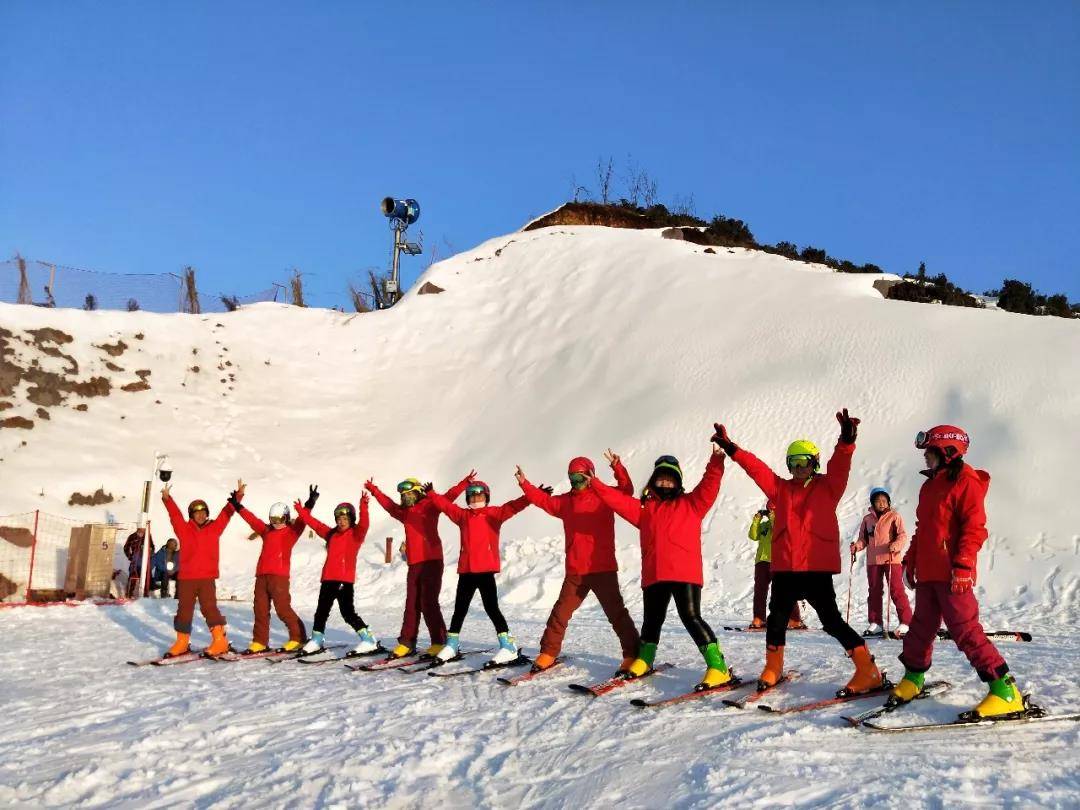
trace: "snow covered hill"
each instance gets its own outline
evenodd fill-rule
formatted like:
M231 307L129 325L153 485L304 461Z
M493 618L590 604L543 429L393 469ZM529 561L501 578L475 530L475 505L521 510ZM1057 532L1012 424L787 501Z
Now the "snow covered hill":
M725 420L734 439L780 468L789 441L808 436L829 451L837 435L834 410L845 405L864 420L841 525L853 534L873 486L887 486L910 524L921 478L913 434L940 421L962 424L974 436L970 461L991 471L989 544L980 559L979 584L988 624L1021 624L1036 641L1001 645L1021 684L1052 712L1076 709L1079 532L1073 511L1080 454L1080 325L1064 320L885 301L869 276L844 275L761 253L722 249L716 253L648 231L555 227L500 237L433 267L422 277L445 292L408 296L392 311L355 315L266 304L204 317L0 307L0 515L38 509L88 520L133 520L155 450L171 454L177 500L206 497L215 507L242 476L255 512L321 484L317 515L358 496L368 475L388 490L410 474L446 487L475 466L498 502L517 496L513 465L562 489L570 457L619 450L639 486L660 453L679 455L690 481L703 472L713 420ZM607 677L617 662L614 634L591 599L575 617L564 649L568 665L511 691L484 677L443 679L255 661L131 669L121 662L157 654L171 641L173 601L142 600L130 606L0 610L0 686L7 723L0 744L0 804L6 807L356 807L711 807L734 802L757 806L1076 806L1078 724L875 737L845 726L837 710L786 716L723 708L711 699L651 715L626 705L632 695L676 695L696 681L702 660L672 615L659 652L676 669L598 700L572 694L565 685ZM753 556L745 526L763 499L740 470L730 464L715 508L705 521L705 617L717 627L749 619ZM532 652L563 575L560 525L529 509L503 528L503 608L521 645ZM402 535L376 507L357 587L359 610L389 643L400 622L405 566L382 563L382 537ZM848 678L850 665L831 638L810 631L790 640L787 661L803 673L783 700L823 698ZM234 643L245 644L251 631L250 591L258 548L235 520L223 538L221 591L241 599L223 604ZM952 644L940 644L932 673L957 684L951 693L906 709L910 718L950 719L984 691ZM322 543L304 539L293 556L293 603L310 619L323 556ZM745 633L719 634L735 673L753 677L761 666L763 638ZM619 523L619 557L631 612L640 618L639 557L635 536ZM491 628L476 606L462 636L467 646L489 646ZM102 507L68 507L69 497L99 490L115 499ZM895 675L897 643L877 641L878 661ZM861 623L865 579L856 568L854 621ZM442 521L449 563L457 559L456 529ZM159 541L169 532L156 494L152 516ZM339 643L350 637L334 616L326 638ZM448 573L442 601L448 607L455 575ZM208 637L196 619L196 645Z
M0 307L0 325L12 334L8 358L60 372L69 361L42 351L27 332L48 326L73 337L59 348L80 366L68 379L112 378L111 394L85 399L74 392L40 419L24 378L0 416L29 418L34 428L0 430L0 515L34 509L101 520L103 507L68 507L69 495L103 488L119 499L105 508L122 520L132 519L154 449L171 453L178 501L202 497L218 504L241 476L249 483L249 504L258 512L319 482L324 517L334 502L356 499L368 475L387 490L409 474L447 486L475 466L498 502L517 496L513 467L520 463L531 478L564 487L566 461L581 453L599 460L606 446L621 452L639 485L660 453L677 454L691 480L703 471L712 421L724 420L737 441L780 468L788 441L808 436L828 451L836 438L835 410L843 405L864 419L849 491L841 506L841 526L853 533L873 486L885 486L910 524L920 481L914 433L934 423L959 423L973 435L971 462L990 471L990 541L980 560L980 586L990 610L1039 622L1080 621L1077 595L1080 534L1072 511L1080 446L1080 324L1056 319L886 301L873 288L874 276L848 275L758 252L721 248L717 254L647 232L581 226L548 228L500 237L434 266L421 279L446 290L437 296L411 293L393 310L361 315L260 304L229 314L194 316ZM705 530L706 602L714 610L746 616L753 551L744 529L763 499L742 472L731 465ZM558 523L531 509L504 529L505 570L501 585L511 612L545 611L558 586L562 563ZM371 599L396 598L403 581L403 565L383 566L381 538L401 533L376 506L360 583ZM222 588L247 594L257 553L237 520L222 545ZM293 562L296 593L317 588L321 543L301 543ZM636 595L639 560L634 535L620 524L620 558L629 595ZM162 535L166 516L155 496L152 517ZM455 530L443 523L451 560L456 556Z

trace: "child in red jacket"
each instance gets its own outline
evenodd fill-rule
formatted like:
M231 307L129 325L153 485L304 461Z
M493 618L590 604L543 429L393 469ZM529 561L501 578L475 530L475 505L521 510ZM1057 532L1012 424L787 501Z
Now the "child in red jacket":
M426 656L435 656L446 643L447 630L439 602L444 567L442 543L438 533L438 521L441 514L425 493L419 479L408 478L396 485L401 504L395 503L377 487L371 478L365 484L365 488L392 518L403 524L405 533L405 555L408 567L404 613L398 644L390 654L390 658L400 658L412 654L416 648L421 615L426 623L432 644L425 652ZM474 470L446 493L447 499L453 501L462 494L476 475Z
M333 605L337 603L342 617L358 635L359 642L349 655L365 655L378 651L380 646L367 624L356 612L354 602L354 586L357 557L369 527L369 495L365 492L360 499L359 521L352 503L340 503L334 510L335 527L331 528L314 518L308 509L297 501L293 505L298 514L313 531L326 541L327 556L322 570L320 591L313 623L312 637L302 649L308 655L323 651L325 625Z
M226 620L218 608L216 597L216 580L219 575L219 549L220 537L234 512L233 501L238 502L244 497L245 484L238 480L237 488L230 496L230 501L212 522L209 518L208 505L200 498L189 504L185 521L171 495L171 487L167 484L163 486L161 496L169 516L174 532L180 540L180 568L176 588L178 604L174 622L177 639L165 656L172 657L188 652L194 611L197 602L211 632L212 642L204 651L208 656L217 656L230 651L225 629Z
M519 466L515 476L529 502L563 521L565 536L565 576L556 602L552 609L540 643L540 651L532 668L538 671L551 667L558 657L568 624L573 614L590 592L594 593L620 640L623 658L619 671L625 673L636 658L640 640L637 629L624 604L620 589L615 551L614 513L589 486L588 476L595 476L595 467L589 458L579 457L570 461L568 468L571 490L567 494L555 495L529 482ZM632 482L619 457L609 449L605 454L615 476L617 490L628 495L633 493Z
M251 643L246 652L250 654L263 652L268 648L269 640L271 602L278 617L286 626L289 632L289 640L282 649L289 652L298 649L307 641L304 625L291 605L290 582L292 550L304 531L305 523L299 515L292 520L288 505L280 501L269 508L269 526L238 502L230 499L231 505L262 541L262 547L257 564L253 602L254 621ZM318 497L317 487L311 486L305 507L310 511Z
M905 676L893 691L891 702L909 702L923 690L925 673L930 667L935 637L943 620L956 644L989 687L988 695L971 711L960 716L965 719L1022 715L1027 706L1002 655L988 639L979 620L979 605L973 590L976 579L977 553L987 538L985 500L991 476L963 461L971 442L966 431L950 425L939 425L917 435L916 448L923 450L927 467L917 506L915 536L903 562L905 578L916 593L916 605L910 629L904 640L900 661L906 666Z
M434 506L459 527L461 535L455 605L446 644L436 655L441 661L448 661L460 657L459 635L474 594L479 590L485 611L495 627L498 637L499 649L491 660L491 664L504 665L517 661L521 656L499 606L495 576L501 569L499 538L502 524L528 506L528 500L523 496L499 506L490 506L490 488L483 481L473 480L466 489L467 508L459 507L435 490L429 482L424 489Z
M859 422L844 410L835 415L841 426L840 437L824 474L819 473L820 450L809 440L796 440L787 450L787 466L792 478L786 479L774 473L763 461L731 441L723 425L716 425L717 433L714 439L751 478L776 506L772 545L772 589L766 633L766 663L758 682L758 689L770 688L782 678L786 627L794 604L801 599L807 601L819 616L824 630L840 642L856 667L855 675L838 694L858 694L882 687L884 680L866 646L864 639L844 621L837 606L832 576L840 572L840 534L836 511L847 485Z
M729 682L732 677L712 629L700 616L700 602L703 580L701 545L701 522L713 505L718 494L724 469L724 454L714 447L702 480L689 494L683 490L683 474L677 458L665 455L657 459L651 476L639 499L611 487L596 478L590 478L590 484L602 501L640 531L644 615L640 634L641 642L637 657L628 668L628 676L640 677L651 669L670 601L674 599L680 618L706 662L706 673L697 688L703 690L717 687Z

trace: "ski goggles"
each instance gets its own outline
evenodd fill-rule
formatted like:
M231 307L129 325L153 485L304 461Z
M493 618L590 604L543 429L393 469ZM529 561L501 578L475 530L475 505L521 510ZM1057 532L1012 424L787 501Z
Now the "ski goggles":
M801 468L813 466L814 462L814 456L807 454L800 454L796 455L787 456L787 465L789 469Z
M574 485L581 485L587 482L587 478L583 473L576 472L569 474L569 478L570 482Z
M915 447L918 449L927 449L932 441L952 440L965 443L969 443L970 439L966 433L959 431L948 431L944 432L926 431L920 431L916 434Z
M480 495L488 496L488 491L482 486L469 485L466 490L467 496Z
M189 508L189 510L192 515L199 512L204 512L208 513L208 506L204 503L198 503Z
M676 457L669 455L663 455L654 461L654 467L665 465L669 465L673 467L679 467L679 462Z
M341 516L351 516L352 510L347 507L343 506L335 509L334 514L335 518Z
M407 492L421 489L419 483L408 481L402 481L397 486L397 491L402 494Z

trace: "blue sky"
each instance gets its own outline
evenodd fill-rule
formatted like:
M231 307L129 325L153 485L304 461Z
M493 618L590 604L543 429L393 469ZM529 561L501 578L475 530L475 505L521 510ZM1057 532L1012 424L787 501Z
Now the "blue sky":
M320 305L346 304L346 281L387 262L389 234L376 206L385 194L419 198L427 255L405 260L406 284L431 260L514 229L569 197L573 180L594 188L597 157L612 156L621 171L632 162L653 176L663 202L692 194L700 216L721 213L746 220L760 241L787 240L897 272L913 271L921 262L978 292L1015 276L1080 301L1080 4L1074 3L620 3L39 3L0 3L0 252L115 272L170 272L194 264L204 291L242 294L266 288L294 265L305 272L311 297Z

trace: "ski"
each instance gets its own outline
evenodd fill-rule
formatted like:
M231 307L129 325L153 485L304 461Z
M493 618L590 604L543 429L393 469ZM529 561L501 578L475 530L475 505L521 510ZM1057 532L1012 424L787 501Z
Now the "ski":
M514 677L498 677L497 681L502 684L508 686L513 686L530 680L540 675L547 673L565 663L565 659L560 657L555 660L549 667L541 670L533 670Z
M761 628L746 626L747 627L733 626L723 626L723 630L734 632L744 632L753 633L766 632L767 627L759 627ZM799 632L812 630L813 628L803 626L805 627L789 627L785 629L785 632Z
M992 638L1009 638L1021 642L1032 642L1032 633L1024 631L1002 630L996 630L994 631L986 631L985 636ZM952 640L952 634L946 629L940 629L937 634L938 638L944 640Z
M193 662L203 660L201 650L193 650L174 656L161 656L156 658L139 661L127 661L127 664L135 667L152 666L166 666Z
M785 671L776 684L762 689L755 689L742 697L733 699L725 699L721 702L727 706L741 709L750 704L755 703L771 691L787 683L800 677L800 673L796 671Z
M675 667L669 663L661 663L640 676L635 677L625 673L617 673L604 681L590 685L573 683L568 685L569 689L578 693L598 697L614 690Z
M631 699L631 705L641 708L661 708L720 693L728 692L745 685L739 678L733 677L731 681L715 687L703 689L696 689L673 697L655 701L650 701L638 698Z
M855 715L846 715L841 717L853 726L858 726L867 721L892 712L909 704L911 701L903 703L887 703ZM939 695L949 690L952 685L946 681L934 681L924 685L923 690L912 700L918 700Z
M1025 711L1006 716L972 719L959 718L952 721L896 726L882 726L872 722L863 722L862 727L873 731L890 733L952 729L1011 724L1024 724L1044 722L1080 721L1080 712L1053 715L1038 707L1033 706Z
M305 653L300 650L286 652L280 651L274 655L264 657L263 659L271 664L277 664L285 661L302 660L310 656L317 656L324 652L346 648L347 644L331 644L311 653ZM339 660L331 658L326 660Z
M373 672L411 666L421 662L426 662L433 660L434 656L414 652L404 656L394 657L388 657L373 663L345 663L344 666L351 671L362 671Z
M775 714L790 714L819 709L876 696L887 695L895 686L886 680L882 686L872 690L855 694L845 694L821 700L796 705L788 707L778 708L763 704L758 705L758 709L764 711Z
M457 662L468 656L479 654L489 653L493 649L489 649L472 650L459 653L458 655L445 661L436 657L432 657L395 668L397 672L408 675L426 671L432 669L437 668L446 664Z
M528 657L520 654L517 658L509 662L496 664L489 661L479 667L461 670L456 670L449 672L428 672L429 677L434 677L447 678L454 677L469 676L493 670L521 666L532 663L532 660Z
M351 651L342 656L336 656L324 658L304 657L299 658L298 662L302 664L315 665L334 663L340 663L351 659L366 658L375 655L383 654L389 652L379 644L376 649L367 652L359 653ZM330 648L324 648L325 651Z

